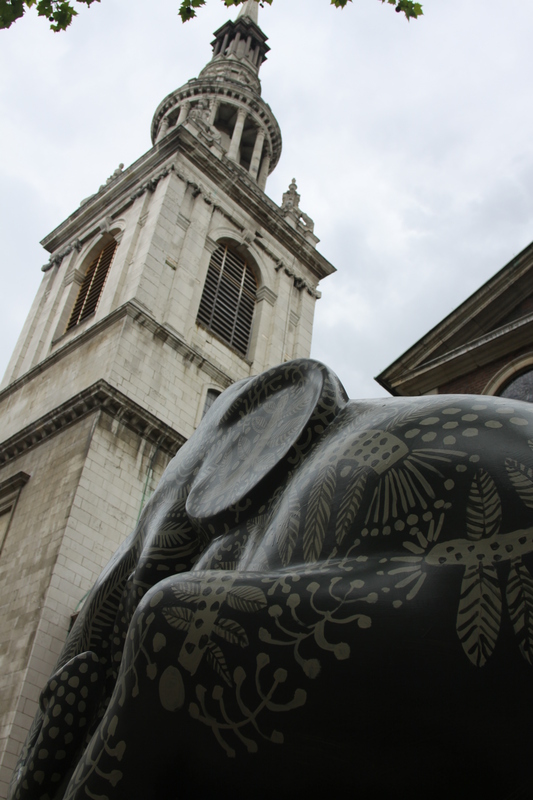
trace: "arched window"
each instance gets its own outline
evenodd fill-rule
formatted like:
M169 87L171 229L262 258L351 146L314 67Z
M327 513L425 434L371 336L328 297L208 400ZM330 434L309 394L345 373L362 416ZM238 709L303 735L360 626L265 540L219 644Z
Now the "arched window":
M105 245L89 265L82 283L66 329L68 331L79 324L94 313L97 307L109 270L118 243L113 239Z
M518 376L514 376L511 380L499 394L502 397L521 400L528 402L533 402L533 370L529 369L528 371L522 373Z
M223 244L217 248L211 257L197 318L198 322L214 332L224 341L244 356L247 354L257 288L253 273L245 259Z

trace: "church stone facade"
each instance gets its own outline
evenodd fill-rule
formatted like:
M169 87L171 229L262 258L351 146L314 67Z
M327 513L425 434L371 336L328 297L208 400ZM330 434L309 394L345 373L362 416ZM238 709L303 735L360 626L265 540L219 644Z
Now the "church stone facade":
M153 147L129 168L117 170L103 187L42 241L50 255L39 290L7 370L0 393L1 432L0 467L0 798L5 798L10 775L38 703L39 694L63 644L71 620L100 571L134 527L143 506L173 454L194 431L211 400L232 383L285 360L309 356L317 283L335 270L317 251L312 220L301 211L294 181L278 206L264 194L265 185L281 154L281 133L272 111L262 99L258 72L267 52L266 38L257 23L257 2L248 0L237 18L215 32L212 59L198 77L167 97L156 111L152 126Z

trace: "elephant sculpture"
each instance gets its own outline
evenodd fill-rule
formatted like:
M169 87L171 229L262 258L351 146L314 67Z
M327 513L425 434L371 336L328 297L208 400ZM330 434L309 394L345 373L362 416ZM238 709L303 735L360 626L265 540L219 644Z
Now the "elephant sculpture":
M56 670L41 695L40 709L11 782L11 800L99 800L205 798L213 796L299 798L346 792L359 800L464 796L485 800L533 798L531 773L533 674L533 409L528 404L485 396L447 395L351 402L334 374L318 362L297 359L235 384L216 401L192 437L171 462L134 531L98 579L68 639Z

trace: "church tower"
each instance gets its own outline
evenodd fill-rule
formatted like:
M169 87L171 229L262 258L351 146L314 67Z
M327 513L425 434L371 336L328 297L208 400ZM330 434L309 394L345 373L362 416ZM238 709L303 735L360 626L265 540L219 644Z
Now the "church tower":
M312 220L301 211L294 180L278 206L264 194L266 181L281 156L281 135L275 116L262 98L258 73L269 49L257 19L257 1L247 0L235 21L229 21L214 33L212 58L199 75L162 100L152 120L152 148L126 169L120 169L42 242L50 254L42 282L10 362L1 389L0 504L0 798L5 798L10 775L36 708L39 693L57 658L73 615L113 552L132 530L146 500L173 454L190 436L213 399L230 384L286 360L309 355L318 281L335 270L317 251Z

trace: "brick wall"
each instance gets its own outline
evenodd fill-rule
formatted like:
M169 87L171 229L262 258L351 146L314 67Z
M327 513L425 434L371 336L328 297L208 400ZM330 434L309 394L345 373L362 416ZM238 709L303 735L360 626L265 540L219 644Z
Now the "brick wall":
M438 387L438 392L445 394L462 393L481 394L491 379L509 363L522 355L531 353L531 345L526 345L512 353L495 360L465 375L461 376Z

